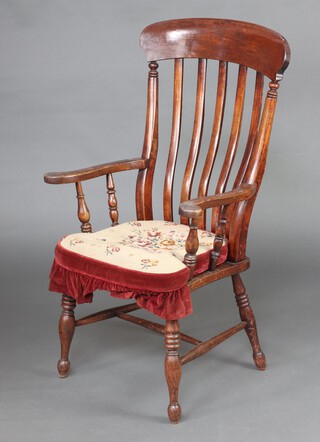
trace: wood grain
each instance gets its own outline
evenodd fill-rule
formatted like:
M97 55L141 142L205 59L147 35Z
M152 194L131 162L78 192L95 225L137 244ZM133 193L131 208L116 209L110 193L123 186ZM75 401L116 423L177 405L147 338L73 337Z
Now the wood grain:
M140 43L149 61L176 58L201 58L221 60L245 65L265 75L274 80L286 70L290 60L290 49L286 40L278 33L265 27L250 23L233 20L205 18L171 20L152 24L143 30L140 39Z

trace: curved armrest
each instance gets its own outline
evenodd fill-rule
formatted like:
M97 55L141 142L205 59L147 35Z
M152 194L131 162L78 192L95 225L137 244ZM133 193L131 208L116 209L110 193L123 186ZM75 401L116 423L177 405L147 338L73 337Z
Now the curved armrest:
M146 169L148 164L148 160L141 158L133 158L124 160L106 163L77 170L61 172L49 172L44 175L44 181L49 184L60 184L80 182L108 174L122 171L138 169Z
M242 201L247 200L251 198L255 195L256 191L256 184L251 184L244 183L231 191L219 194L197 198L183 202L179 205L179 215L190 218L197 218L201 216L203 210L219 206L228 205Z

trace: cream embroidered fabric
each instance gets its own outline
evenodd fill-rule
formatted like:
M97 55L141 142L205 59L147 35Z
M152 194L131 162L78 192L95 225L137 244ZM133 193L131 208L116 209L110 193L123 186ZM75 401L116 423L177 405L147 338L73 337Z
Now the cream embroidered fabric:
M108 228L95 233L80 233L67 236L61 242L61 246L66 249L78 254L127 269L156 274L173 273L185 268L183 261L185 253L185 242L189 232L189 226L163 221L132 221ZM209 251L213 247L214 233L202 230L198 230L199 244L198 255Z

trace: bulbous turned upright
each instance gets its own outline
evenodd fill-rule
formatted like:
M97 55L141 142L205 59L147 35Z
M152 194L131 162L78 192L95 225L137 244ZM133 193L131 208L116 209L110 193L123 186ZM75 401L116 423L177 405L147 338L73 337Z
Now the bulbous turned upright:
M181 413L181 408L178 399L178 393L182 370L182 366L179 354L180 340L180 331L179 322L176 320L167 320L165 330L165 343L166 347L165 370L166 379L168 387L170 401L168 407L168 415L170 422L175 424L180 421Z

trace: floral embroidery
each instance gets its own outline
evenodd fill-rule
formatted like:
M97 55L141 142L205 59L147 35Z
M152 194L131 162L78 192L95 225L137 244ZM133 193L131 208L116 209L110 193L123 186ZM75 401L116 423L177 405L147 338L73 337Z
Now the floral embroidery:
M105 249L105 252L107 256L110 255L112 255L113 254L108 245Z
M132 226L141 227L142 224L140 222L134 221L130 221L132 222L127 223Z
M117 253L121 250L120 247L114 246L106 246L105 252L107 256L109 255L113 255L113 253Z
M147 234L148 237L155 238L161 236L161 232L156 228L152 228L151 231L148 231Z
M122 238L121 244L137 248L144 248L152 251L156 253L160 253L161 249L172 250L184 247L188 232L188 231L182 233L175 230L166 231L164 234L159 227L154 227L145 230L137 228L141 226L141 223L131 222L129 224L134 227L126 238ZM162 223L165 226L175 226L178 224L167 221Z
M202 231L201 233L201 237L212 237L215 235L211 232L207 231Z
M69 243L71 247L72 246L76 246L78 244L83 244L84 242L84 241L78 238L74 238L72 239L71 239Z
M161 242L160 244L164 247L162 248L168 249L169 249L169 250L173 248L173 247L176 243L176 241L172 239L166 239L162 241Z
M146 259L142 259L141 261L141 265L143 270L148 269L153 266L157 266L157 265L159 261L157 260Z
M185 253L185 243L188 236L189 230L188 226L179 224L169 221L131 221L96 233L88 234L77 234L67 237L63 241L65 247L71 249L75 252L85 256L122 267L126 267L131 270L154 273L165 273L183 269L184 267L183 261ZM198 229L199 239L199 249L197 253L199 256L213 248L214 233Z

